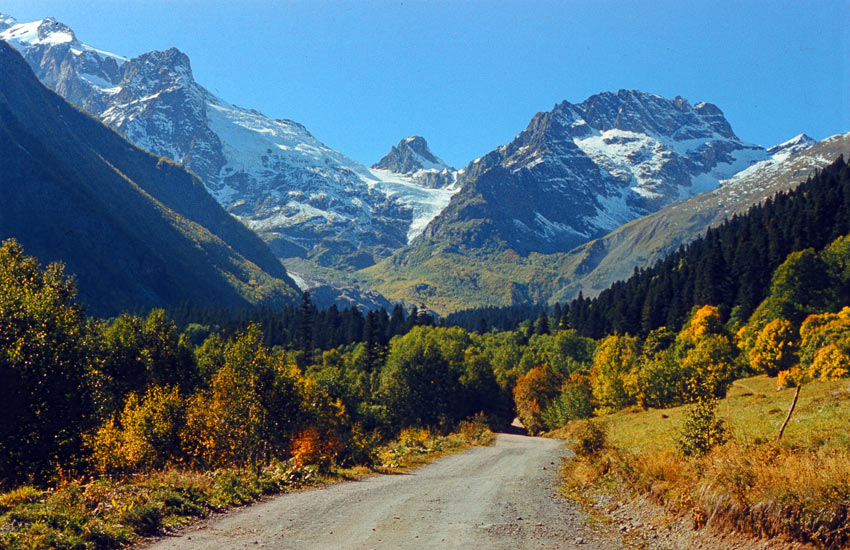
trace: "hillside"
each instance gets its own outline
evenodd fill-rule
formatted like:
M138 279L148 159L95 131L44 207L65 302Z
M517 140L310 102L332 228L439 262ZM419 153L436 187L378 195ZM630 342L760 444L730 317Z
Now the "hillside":
M321 266L349 270L369 266L407 244L444 207L452 193L442 189L453 181L453 171L434 170L430 164L416 176L385 169L372 170L322 143L303 124L287 119L271 118L254 109L239 107L216 95L195 80L189 56L175 48L148 52L131 59L82 42L66 24L51 18L21 24L7 16L0 16L0 38L17 47L43 83L73 104L89 112L137 146L177 162L197 175L216 200L264 239L279 258L304 258ZM309 279L313 274L307 269L299 273ZM297 262L291 265L311 267Z
M139 149L90 116L82 112L40 84L19 53L5 43L0 43L0 158L4 167L0 174L0 238L14 238L43 262L62 261L77 278L81 300L96 314L111 315L123 310L175 305L184 301L237 308L259 303L276 304L290 302L298 292L279 262L257 236L228 214L211 197L197 178L173 163Z
M595 296L616 281L628 278L636 268L646 268L683 245L704 234L707 228L719 226L725 219L744 214L752 205L759 203L781 191L792 189L843 154L850 155L850 132L830 137L816 143L798 142L775 154L773 159L759 163L723 182L719 188L673 204L659 211L624 225L604 237L585 244L571 251L564 259L560 272L568 276L570 283L549 299L560 302L574 298L581 291L585 297Z

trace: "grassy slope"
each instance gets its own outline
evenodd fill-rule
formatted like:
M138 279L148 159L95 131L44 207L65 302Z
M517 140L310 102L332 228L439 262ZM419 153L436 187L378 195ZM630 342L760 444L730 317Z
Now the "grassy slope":
M544 301L559 288L569 282L558 272L564 254L546 255L533 253L525 258L511 250L489 251L476 250L429 242L417 245L356 274L389 299L420 303L442 315L473 307L498 306Z
M797 407L780 444L774 443L793 396L793 390L775 391L775 379L760 376L737 381L718 409L719 416L727 421L731 431L731 440L699 459L686 460L676 456L674 441L683 420L685 407L661 410L625 410L596 421L605 423L609 446L594 456L574 460L564 468L564 482L568 492L580 498L593 488L640 494L674 512L690 514L697 529L708 522L718 528L770 538L779 537L813 544L821 548L845 548L850 542L850 439L847 428L850 421L850 398L846 379L832 382L814 382L803 386ZM558 434L564 438L577 433L578 423L572 423Z
M824 445L838 445L850 451L850 432L846 429L850 423L850 395L841 392L847 389L847 379L830 382L816 382L803 386L795 411L783 437L783 444L792 447L814 448ZM733 439L742 442L774 441L793 398L794 389L776 390L776 379L764 375L736 381L718 408L718 415L730 422ZM634 412L622 411L604 418L610 442L618 448L633 453L674 449L674 437L682 422L687 406L669 409Z

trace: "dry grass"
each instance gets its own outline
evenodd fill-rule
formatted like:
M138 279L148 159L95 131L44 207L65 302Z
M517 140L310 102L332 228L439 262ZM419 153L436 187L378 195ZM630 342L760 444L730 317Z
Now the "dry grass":
M676 512L692 514L696 528L706 523L764 537L783 536L803 542L811 542L823 548L845 548L850 542L850 438L847 433L850 420L850 397L845 391L847 380L805 385L782 443L776 444L774 440L791 400L791 390L775 391L775 380L762 376L738 381L720 405L719 412L726 420L733 437L731 441L698 460L684 460L674 453L674 436L683 419L684 409L622 411L598 421L606 425L608 446L591 460L575 460L565 468L565 485L572 494L586 492L590 487L625 486ZM576 432L575 424L562 430L558 435L568 438Z

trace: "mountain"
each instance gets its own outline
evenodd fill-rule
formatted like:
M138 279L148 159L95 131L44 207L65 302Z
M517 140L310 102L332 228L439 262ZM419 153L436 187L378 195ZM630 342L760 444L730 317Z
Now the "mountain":
M440 184L425 186L417 180L389 172L386 178L318 141L303 125L290 120L272 119L255 110L238 107L214 95L194 80L188 56L177 50L153 51L131 59L99 50L79 41L69 27L52 19L20 24L7 16L1 16L0 37L18 48L44 84L96 117L140 147L176 161L199 176L208 190L226 209L259 234L280 258L307 257L319 265L351 269L368 266L403 246L436 215L435 206L449 202Z
M458 172L432 153L425 139L419 136L403 138L398 145L392 147L389 153L373 166L371 172L382 181L377 186L387 194L410 208L413 215L407 234L408 243L418 237L429 223L446 208L450 200L459 190L457 179Z
M840 134L812 144L810 139L803 135L770 149L772 156L721 182L718 189L680 201L654 213L624 225L604 237L596 239L565 253L542 254L535 252L523 256L511 250L475 249L456 244L425 246L417 242L389 260L360 273L385 295L398 299L422 300L431 308L443 313L474 307L564 301L574 298L581 291L585 297L594 296L614 282L628 278L636 268L647 268L665 256L704 233L707 228L720 225L724 219L744 213L752 206L781 191L791 189L842 154L850 155L850 134Z
M61 260L77 278L80 298L97 315L111 315L127 309L174 306L182 302L221 307L245 307L256 304L284 304L296 299L299 292L277 259L256 235L224 211L206 191L200 180L176 164L135 147L113 131L43 86L18 52L0 40L0 167L0 238L16 238L27 253L37 256L43 263ZM33 31L38 41L63 39L62 33Z
M412 136L402 139L397 146L393 146L388 154L372 166L373 171L384 171L399 175L405 175L429 188L441 188L450 187L456 180L457 171L431 152L425 139L420 136Z
M716 188L720 181L769 156L764 148L739 141L718 107L708 103L690 104L682 98L667 99L646 92L622 90L595 95L579 104L561 103L548 112L535 115L526 129L511 142L470 163L458 176L461 190L447 207L426 229L423 236L438 240L451 240L479 248L489 246L522 254L566 251L593 238L599 237L627 222L657 210L677 200Z
M614 282L628 278L636 267L647 268L685 244L704 234L707 228L719 226L725 219L744 214L751 206L759 203L781 191L792 189L843 154L850 157L850 132L833 136L817 142L802 134L784 143L768 149L772 155L770 159L758 163L722 182L718 189L675 203L657 212L624 225L604 237L587 243L570 252L564 259L560 270L571 282L555 293L552 299L562 301L573 298L581 291L585 297L595 296Z
M771 156L767 149L738 140L719 108L709 103L692 104L680 97L669 99L643 92L622 90L594 95L580 104L560 103L549 112L535 114L527 128L511 142L473 161L456 175L459 189L448 205L409 246L377 266L363 271L362 276L388 297L424 303L441 313L476 305L502 305L543 299L571 282L559 274L560 266L549 255L562 253L683 198L717 188L721 181Z

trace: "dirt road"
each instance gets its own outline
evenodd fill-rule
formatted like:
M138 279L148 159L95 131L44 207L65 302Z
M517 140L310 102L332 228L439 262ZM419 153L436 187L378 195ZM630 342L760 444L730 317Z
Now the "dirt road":
M512 435L499 435L495 445L444 458L411 474L374 476L359 481L336 484L327 488L284 495L212 520L177 537L168 537L150 546L147 550L167 550L261 548L312 550L343 549L576 549L609 550L622 547L621 542L588 528L578 508L554 494L561 457L565 452L560 441Z

